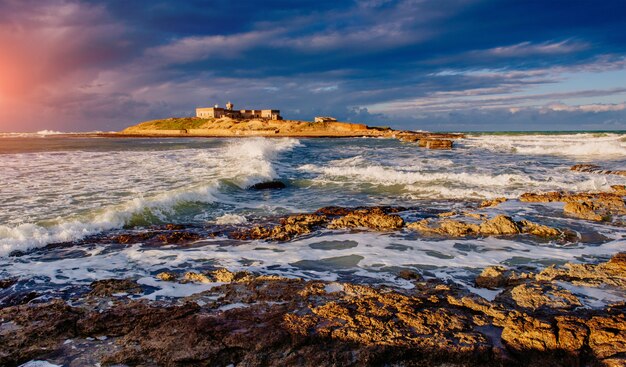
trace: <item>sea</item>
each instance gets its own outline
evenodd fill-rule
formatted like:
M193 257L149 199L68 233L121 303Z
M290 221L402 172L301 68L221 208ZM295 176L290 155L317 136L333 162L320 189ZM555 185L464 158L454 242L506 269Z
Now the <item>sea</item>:
M522 193L560 190L579 192L611 191L610 185L626 185L625 176L570 171L574 164L596 164L605 169L626 169L626 132L470 133L450 150L429 150L393 139L381 138L304 139L297 138L103 138L46 131L32 134L0 133L0 278L19 279L10 292L36 292L39 298L69 297L84 290L94 280L113 278L132 278L144 287L144 293L137 296L152 299L174 299L210 288L212 284L184 284L158 281L154 276L162 271L200 272L221 267L289 277L357 282L404 288L413 287L410 282L396 276L401 269L415 270L425 278L435 278L459 285L490 299L498 292L475 288L473 279L486 266L496 265L535 270L568 262L599 262L626 248L626 227L573 219L563 215L562 203L523 203L516 200ZM427 238L410 231L376 232L363 229L319 231L284 242L237 240L214 234L216 228L243 228L270 221L287 214L312 212L324 206L364 206L387 205L408 208L399 213L408 222L450 210L475 210L480 200L504 197L511 199L497 207L479 210L488 215L505 214L517 219L527 219L576 233L576 240L549 240L525 236L507 237ZM139 241L124 244L102 241L118 234L147 232L166 224L179 224L188 228L203 229L208 234L190 245L149 246ZM589 308L624 299L624 295L608 290L578 290ZM249 190L250 185L278 179L287 185L279 190Z

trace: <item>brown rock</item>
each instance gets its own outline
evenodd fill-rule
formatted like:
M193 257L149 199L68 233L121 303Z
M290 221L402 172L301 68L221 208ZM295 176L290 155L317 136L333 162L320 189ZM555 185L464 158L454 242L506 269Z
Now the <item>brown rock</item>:
M544 281L552 281L556 280L567 281L577 285L596 287L598 286L605 285L622 288L626 290L626 253L619 253L614 256L607 262L596 265L586 264L566 264L561 268L557 268L553 266L547 268L536 275L537 280Z
M156 277L158 279L164 281L173 282L171 281L176 281L178 277L177 274L170 272L165 271L167 272L162 272L157 274Z
M17 281L18 280L13 278L9 278L7 279L0 279L0 289L3 289L8 288L15 284Z
M476 285L483 288L496 288L504 286L506 282L505 274L506 268L499 266L490 266L486 267L476 279Z
M519 227L510 217L502 215L498 215L492 219L482 223L480 226L479 231L481 234L492 235L511 235L520 233Z
M498 296L501 300L510 296L515 303L520 307L526 308L534 311L541 308L548 309L571 309L582 305L577 297L570 292L551 283L531 283L518 285L509 291L505 292Z
M89 294L93 296L98 296L102 297L107 296L111 296L118 293L123 293L136 294L141 292L141 287L134 280L128 279L105 279L92 282L90 286L92 289Z
M327 227L332 229L347 228L352 228L361 227L382 230L391 230L401 228L404 224L403 219L397 215L389 214L385 213L381 208L373 208L369 209L357 209L339 218L333 219Z
M541 237L555 237L559 236L563 233L558 229L528 221L529 220L522 220L517 223L521 229L521 232L524 233L530 234Z
M585 202L567 202L564 207L564 212L578 218L583 219L594 221L602 221L607 218L599 214L594 211L594 206L589 203Z
M614 194L621 196L626 196L626 186L624 185L612 185L611 188L612 189Z
M604 317L598 316L592 317L587 323L589 330L589 345L596 357L603 359L619 355L626 353L626 317L623 315L609 316Z
M504 197L501 197L490 200L486 200L482 201L479 205L479 208L494 207L502 203L507 201L508 200Z
M188 282L201 283L213 283L213 280L210 278L205 274L194 272L186 272L183 277L182 282L184 283Z
M418 143L420 147L425 147L429 149L452 149L453 145L453 144L452 140L440 139L419 139Z
M602 174L610 174L617 175L626 176L626 170L603 170L600 166L589 164L578 164L580 165L575 165L571 167L571 170L576 171L591 173Z

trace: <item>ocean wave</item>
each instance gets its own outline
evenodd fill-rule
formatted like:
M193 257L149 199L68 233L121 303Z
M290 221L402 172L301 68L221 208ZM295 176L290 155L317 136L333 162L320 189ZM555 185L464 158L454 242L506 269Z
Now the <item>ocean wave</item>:
M209 185L162 193L148 198L138 197L119 205L112 206L78 217L61 218L45 223L25 223L13 226L0 225L0 257L5 256L14 251L23 251L37 247L41 247L51 243L73 241L108 230L119 229L129 225L147 225L166 222L175 217L178 211L184 209L184 203L211 203L216 201L215 195L218 188L218 183Z
M225 159L228 164L235 169L233 182L242 188L246 188L253 184L278 178L277 164L276 159L279 154L285 152L289 151L296 147L301 145L299 140L290 138L281 139L253 138L251 139L239 140L231 142L226 148L225 153Z
M626 141L622 134L600 134L583 133L579 134L557 135L489 135L471 136L460 143L465 146L475 148L481 148L496 152L503 152L530 155L553 155L579 157L616 156L626 156Z

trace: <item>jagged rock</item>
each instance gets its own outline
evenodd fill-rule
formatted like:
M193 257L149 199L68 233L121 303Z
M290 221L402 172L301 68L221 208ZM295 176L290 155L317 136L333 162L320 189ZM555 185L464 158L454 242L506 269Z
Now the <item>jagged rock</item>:
M479 208L494 207L502 203L507 201L508 200L504 197L501 197L490 200L486 200L482 201L479 205Z
M261 226L256 227L231 234L231 236L237 239L265 239L279 241L287 241L298 235L306 234L328 222L327 216L315 214L299 214L289 216L281 220L281 224L270 228Z
M513 235L522 233L526 233L544 237L551 237L560 235L561 231L547 226L541 225L525 220L518 222L513 221L509 216L499 215L489 220L486 220L479 224L465 222L446 218L435 223L435 226L427 219L416 222L409 223L405 226L409 229L418 231L427 234L450 235L448 236L459 237L471 235Z
M539 224L526 220L522 220L516 223L520 228L521 232L524 233L530 234L541 237L556 237L562 234L561 230L544 225Z
M398 277L402 279L409 280L421 280L422 278L421 274L420 274L416 271L404 269L406 270L402 270L398 273Z
M176 274L172 272L161 272L156 275L156 278L163 281L167 281L169 282L176 281L178 278L177 274Z
M578 164L580 165L575 165L570 168L571 170L575 171L591 173L604 174L610 174L617 175L626 176L626 170L604 170L599 166L591 164Z
M0 279L0 289L3 289L8 288L15 284L17 281L17 279L13 278L9 278L7 279Z
M619 193L577 193L549 192L541 194L526 193L520 196L520 201L529 202L565 202L564 212L575 217L582 219L597 221L609 220L611 216L617 214L622 215L626 214L626 205L622 197Z
M328 228L333 229L362 227L380 230L389 230L401 228L404 224L403 219L397 215L389 214L385 213L384 210L375 207L370 209L359 209L352 211L341 217L333 220L329 223Z
M626 290L626 253L619 253L612 257L610 261L596 265L588 264L577 264L567 263L561 268L557 268L553 266L546 268L535 276L539 281L552 281L556 280L567 281L577 285L596 287L602 285L608 285L622 288Z
M589 220L594 221L602 221L607 219L606 216L602 216L594 211L597 210L591 203L585 202L567 202L564 206L563 210L566 213L581 219Z
M626 318L623 314L621 315L603 317L599 316L592 317L587 323L589 330L589 346L597 358L603 359L620 355L623 359L626 352Z
M626 186L624 185L612 185L611 188L612 189L614 194L622 196L626 196Z
M276 180L272 180L274 181L270 181L258 183L252 185L247 189L254 190L259 190L278 189L282 189L286 187L286 186L283 182Z
M174 232L161 234L155 237L157 240L165 244L179 244L192 242L196 241L200 239L200 235L192 232L180 231L176 231Z
M517 306L534 311L538 309L571 309L575 307L581 306L579 299L570 292L562 288L550 283L529 283L516 286L511 289L504 292L497 297L501 300L511 299Z
M136 283L136 281L129 279L106 279L102 280L93 281L90 286L92 289L89 294L93 296L97 296L102 297L107 296L111 296L115 294L120 293L136 294L141 292L141 288L139 284Z
M504 286L506 282L505 274L506 268L502 266L491 266L484 268L480 275L475 279L476 285L483 288L496 288Z
M213 281L210 277L205 274L194 272L186 272L183 277L182 282L185 283L189 282L198 283L213 283Z
M421 138L423 139L419 139L418 145L421 147L424 147L428 149L452 149L453 145L453 144L452 140L440 139L427 139Z
M480 225L479 232L480 234L493 235L512 235L520 233L519 227L510 217L502 215L498 215L492 219L484 222Z

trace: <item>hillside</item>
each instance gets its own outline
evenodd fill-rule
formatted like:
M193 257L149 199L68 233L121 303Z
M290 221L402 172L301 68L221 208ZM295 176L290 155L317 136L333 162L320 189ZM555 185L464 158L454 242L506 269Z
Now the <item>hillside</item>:
M118 133L119 135L130 136L206 136L210 137L225 136L264 136L317 137L347 137L370 136L390 136L397 132L388 128L372 128L362 124L339 122L311 122L291 120L235 120L230 118L208 119L193 117L172 118L148 121L129 127Z

